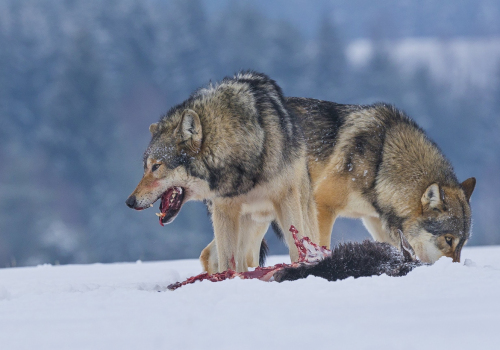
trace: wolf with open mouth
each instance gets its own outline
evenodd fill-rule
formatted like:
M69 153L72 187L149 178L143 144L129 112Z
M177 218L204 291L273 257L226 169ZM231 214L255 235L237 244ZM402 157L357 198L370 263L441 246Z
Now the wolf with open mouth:
M316 210L307 165L305 140L296 116L286 108L281 90L275 82L263 74L251 72L243 72L198 90L184 102L174 107L156 123L149 126L152 138L144 154L144 176L126 202L129 207L138 210L149 208L160 199L159 221L162 226L173 221L184 203L190 200L199 200L209 203L217 248L217 257L212 257L212 263L201 257L204 268L209 274L230 269L241 272L259 263L259 252L249 248L260 243L271 222L285 232L292 225L316 243L319 238ZM298 261L298 252L291 234L284 237L289 247L292 261Z

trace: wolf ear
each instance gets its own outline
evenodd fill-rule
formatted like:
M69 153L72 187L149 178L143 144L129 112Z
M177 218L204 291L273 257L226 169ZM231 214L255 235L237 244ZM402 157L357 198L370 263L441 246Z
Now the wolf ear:
M417 260L416 255L412 247L405 237L401 230L398 230L399 235L400 239L400 249L404 257L405 261L415 261Z
M190 151L194 153L198 153L201 147L202 139L202 129L200 119L197 113L191 109L187 109L182 113L181 121L176 130L176 134L180 139L181 143L186 144Z
M461 185L464 191L464 192L468 202L474 190L476 183L476 179L473 177L471 177L461 183Z
M442 200L440 194L440 189L438 184L434 183L429 186L424 193L421 199L422 204L424 208L424 210L429 209L440 208L438 207L442 204Z
M149 130L152 135L153 136L156 132L158 128L158 123L154 123L150 125Z

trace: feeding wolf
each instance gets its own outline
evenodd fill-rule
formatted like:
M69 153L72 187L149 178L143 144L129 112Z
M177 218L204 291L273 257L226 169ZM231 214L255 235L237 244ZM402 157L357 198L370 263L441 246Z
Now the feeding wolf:
M149 126L152 138L144 154L144 174L137 187L125 202L129 207L139 210L148 208L160 198L160 209L159 220L162 225L173 221L185 202L192 200L206 201L210 208L214 230L214 241L218 248L209 262L208 257L201 257L205 269L211 273L230 269L240 272L259 264L259 248L269 224L274 221L282 230L293 224L314 241L319 240L316 209L307 166L306 147L303 133L296 116L288 111L280 87L265 75L252 72L242 72L231 78L226 78L219 83L198 90L182 103L174 107L156 123ZM297 261L298 255L292 235L285 235L292 261Z
M332 228L337 217L361 218L365 226L375 240L399 247L400 243L399 231L403 232L421 261L431 264L442 256L452 257L453 261L459 262L462 248L470 237L471 223L470 198L477 182L473 176L460 184L449 161L416 123L401 111L389 105L377 104L368 106L339 104L315 99L290 97L286 99L286 106L299 117L307 142L308 163L317 209L320 234L320 245L330 247ZM217 249L213 241L203 252L212 259ZM259 250L257 245L252 250Z
M320 230L320 244L329 246L333 224L338 216L361 218L365 226L375 240L389 243L396 247L400 245L399 231L403 232L422 262L433 263L442 256L450 257L459 262L462 248L470 237L471 221L470 199L476 183L475 178L470 178L460 183L457 178L450 163L435 144L414 121L393 106L382 104L368 106L344 105L311 99L289 98L286 105L299 115L308 145L309 166L313 183Z

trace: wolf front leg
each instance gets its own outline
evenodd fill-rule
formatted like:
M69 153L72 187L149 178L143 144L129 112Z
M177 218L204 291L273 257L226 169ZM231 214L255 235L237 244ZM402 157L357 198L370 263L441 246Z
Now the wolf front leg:
M299 231L302 236L307 236L314 244L319 244L321 240L318 222L318 213L314 196L313 187L308 173L306 169L301 168L302 171L299 176L300 176L297 182L299 184L296 188L297 193L292 193L292 202L298 199L300 211L300 216L294 217L295 221L302 219L303 226L301 231ZM289 232L290 227L286 227L286 232Z
M305 227L306 220L304 218L305 213L303 212L302 208L300 195L296 188L290 188L279 201L274 205L276 206L277 220L284 235L285 241L289 249L290 258L292 262L297 262L299 256L297 248L293 237L289 230L292 225L296 228L301 236L307 236L309 231Z
M381 219L376 217L369 217L367 216L362 218L362 221L365 227L369 232L372 236L375 241L389 243L395 247L399 248L400 242L399 234L398 230L390 230L385 227Z
M334 210L330 206L318 203L317 210L318 215L319 235L320 235L319 244L321 246L325 246L330 250L331 242L331 238L333 226L337 217Z
M240 237L248 234L247 241L240 241L240 245L244 245L246 260L246 267L258 267L261 259L265 259L265 252L263 257L260 256L263 244L265 245L263 238L269 226L269 223L260 223L250 222L246 233L242 230L242 226L244 226L246 220L240 220ZM211 274L218 272L218 256L216 243L214 238L203 250L200 256L200 260L203 270Z
M249 267L255 267L259 266L260 252L263 239L269 226L269 222L260 222L254 220L251 214L246 214L241 217L239 223L239 250L245 254L241 258L241 262L244 269L243 271L247 271Z
M214 201L212 217L217 254L217 264L218 272L221 272L230 269L238 271L237 262L244 253L238 251L239 245L239 229L240 209L241 205L239 205L230 200L222 200L218 201Z
M304 219L304 235L310 238L312 242L316 243L321 245L321 239L318 220L318 213L316 205L314 198L312 186L309 177L306 173L302 180L302 184L300 188L300 203L302 204L302 208L301 208ZM329 243L328 246L329 249Z

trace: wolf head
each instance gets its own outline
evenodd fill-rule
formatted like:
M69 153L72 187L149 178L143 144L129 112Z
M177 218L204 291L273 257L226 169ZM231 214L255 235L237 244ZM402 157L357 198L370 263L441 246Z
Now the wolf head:
M139 210L149 207L161 197L160 214L160 224L168 223L177 215L183 203L189 200L212 200L216 198L232 198L248 193L257 186L268 182L305 154L305 145L294 115L287 112L281 90L275 81L263 74L252 72L242 72L231 78L225 78L219 83L209 85L199 89L182 103L174 107L155 124L150 127L152 139L144 155L144 174L142 180L126 202L129 207Z
M199 152L202 144L203 136L201 123L198 115L194 110L178 108L172 111L158 123L152 124L149 129L152 135L150 143L144 154L144 175L136 188L126 201L128 207L138 210L142 210L152 206L154 202L161 198L159 219L161 225L172 222L186 201L198 197L203 190L204 184L198 179L188 175L187 166Z
M471 224L471 211L469 201L476 183L475 178L469 178L459 185L455 187L441 186L436 183L429 185L421 197L421 211L418 216L406 221L404 231L416 254L423 262L433 263L442 256L451 257L454 262L460 262L461 251L470 236Z

